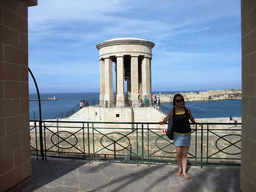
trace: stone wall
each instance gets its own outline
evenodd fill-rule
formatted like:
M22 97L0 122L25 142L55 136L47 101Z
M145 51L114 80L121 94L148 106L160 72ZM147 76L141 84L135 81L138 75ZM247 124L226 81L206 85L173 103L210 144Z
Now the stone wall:
M164 119L165 115L165 114L158 110L152 107L118 107L109 108L97 107L90 106L88 107L84 107L67 119L69 121L81 121L102 122L158 122ZM162 126L158 125L159 129ZM110 125L113 126L115 125Z
M256 132L256 68L256 0L242 0L241 3L242 30L242 94L242 119L243 123L242 130L242 155L241 178L241 184L240 184L242 192L252 191L256 191Z
M108 108L89 106L90 107L85 107L81 109L70 117L63 119L58 119L61 121L77 121L100 122L116 122L114 123L123 122L148 122L157 123L165 118L165 114L155 108L151 107L119 107ZM196 118L195 120L199 123L230 123L229 117L225 117L221 118ZM106 125L103 126L115 127L119 128L122 127L120 124L116 125L112 124ZM165 125L153 125L153 127L156 127L160 130L164 129ZM227 125L216 125L215 127L220 129L227 128ZM241 123L241 117L237 117L237 123ZM70 124L66 123L65 126L72 126L75 124L71 123ZM229 128L235 127L235 124L230 124ZM123 126L124 128L127 124ZM101 125L96 125L99 127ZM150 124L149 127L152 127Z
M37 4L37 0L0 0L0 191L5 191L12 188L12 191L17 191L29 182L30 182L31 169L30 152L30 141L29 118L29 107L28 84L28 24L27 20L28 14L28 6Z

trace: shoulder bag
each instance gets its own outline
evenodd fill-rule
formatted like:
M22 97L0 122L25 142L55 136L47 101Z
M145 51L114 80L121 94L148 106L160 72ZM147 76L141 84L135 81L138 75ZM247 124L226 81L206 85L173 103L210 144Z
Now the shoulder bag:
M175 108L173 108L173 114L171 118L169 119L168 126L166 134L169 139L172 140L173 140L173 117L175 113Z

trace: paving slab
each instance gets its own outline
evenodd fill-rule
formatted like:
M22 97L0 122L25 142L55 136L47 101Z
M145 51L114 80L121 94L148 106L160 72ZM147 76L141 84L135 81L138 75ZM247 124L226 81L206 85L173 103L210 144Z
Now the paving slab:
M139 164L117 163L105 161L94 161L90 163L85 160L74 160L58 158L47 158L47 160L38 160L34 157L32 157L32 183L22 190L22 192L29 192L33 191L38 192L88 192L88 191L103 192L165 192L169 191L174 192L188 192L192 191L201 192L217 192L221 191L240 192L240 166L205 166L202 168L198 166L188 166L188 174L191 178L190 180L186 180L183 176L178 177L174 176L177 171L177 165L171 164L156 164L148 166L147 164Z

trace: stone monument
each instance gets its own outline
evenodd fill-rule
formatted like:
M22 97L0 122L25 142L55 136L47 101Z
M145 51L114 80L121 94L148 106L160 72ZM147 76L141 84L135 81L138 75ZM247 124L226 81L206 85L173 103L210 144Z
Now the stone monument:
M151 102L151 70L152 48L156 45L152 42L146 40L134 38L115 38L101 43L96 46L99 51L100 69L100 106L110 107L111 106L125 106L128 99L131 103L136 103L138 99L138 95L141 95L141 99L147 96L149 105ZM115 63L116 79L116 102L114 102L113 87L113 80L112 65L113 61ZM125 95L125 80L127 83L126 85L127 89L126 91L127 95Z

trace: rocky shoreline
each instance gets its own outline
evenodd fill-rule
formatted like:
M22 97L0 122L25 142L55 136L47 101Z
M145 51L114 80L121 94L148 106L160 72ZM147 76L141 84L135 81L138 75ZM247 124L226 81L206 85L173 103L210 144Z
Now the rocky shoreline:
M203 91L198 93L192 92L187 92L185 93L181 92L186 102L187 101L214 101L223 100L238 99L242 99L242 90L240 89L231 89L227 90L213 90ZM159 93L161 103L172 103L174 94L163 94Z

